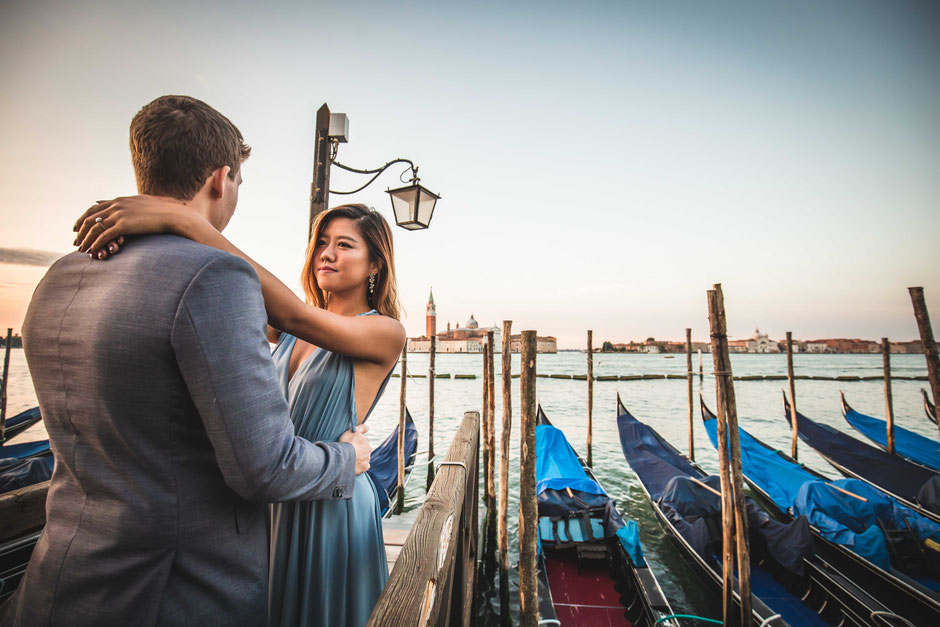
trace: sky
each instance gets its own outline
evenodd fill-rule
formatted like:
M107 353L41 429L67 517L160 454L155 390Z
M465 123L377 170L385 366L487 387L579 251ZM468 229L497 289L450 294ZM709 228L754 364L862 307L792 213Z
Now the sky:
M0 297L0 327L19 329L33 289L51 260L71 250L73 220L96 200L136 192L128 145L128 124L140 106L165 93L184 93L204 100L232 119L254 150L244 166L239 206L225 235L298 291L306 238L315 113L322 103L350 117L349 143L340 145L338 161L357 168L373 168L399 156L417 163L423 184L442 196L427 231L395 230L396 264L408 335L422 335L428 291L433 287L440 326L474 316L483 325L513 319L513 327L556 336L561 348L579 348L592 328L595 340L682 339L688 326L696 340L707 340L707 288L722 283L730 335L749 338L757 327L777 339L790 329L796 338L847 337L909 339L918 337L907 287L920 284L940 325L940 5L930 2L563 2L57 2L4 0L0 5ZM395 167L360 194L330 199L367 203L392 220L387 188L400 185ZM349 190L366 181L333 168L332 189Z

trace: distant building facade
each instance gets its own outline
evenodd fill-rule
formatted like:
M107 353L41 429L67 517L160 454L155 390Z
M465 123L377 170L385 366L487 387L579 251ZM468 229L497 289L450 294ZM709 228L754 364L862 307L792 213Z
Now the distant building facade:
M767 334L760 333L759 328L755 330L755 336L747 341L747 353L777 353L781 352L780 347L777 341L770 340Z
M426 334L420 337L408 339L408 351L417 353L430 352L432 337L435 342L435 352L440 353L482 353L484 343L488 332L492 331L494 345L499 351L502 343L501 328L495 325L491 327L481 327L473 314L462 327L456 322L452 328L448 321L446 331L438 333L436 327L436 306L431 291L426 311ZM557 353L557 339L551 336L539 336L537 340L537 352L542 353ZM521 335L512 335L511 340L511 352L519 352L521 345Z
M818 354L833 353L869 354L881 352L881 342L858 339L832 338L803 341L793 340L793 352ZM609 341L603 342L600 352L669 353L686 353L686 342L662 341L649 338L645 342L613 343ZM751 339L728 340L729 353L782 353L785 349L785 342L773 340L757 329ZM923 354L923 349L920 340L890 342L890 352L898 354ZM711 346L709 342L692 342L692 351L711 352Z

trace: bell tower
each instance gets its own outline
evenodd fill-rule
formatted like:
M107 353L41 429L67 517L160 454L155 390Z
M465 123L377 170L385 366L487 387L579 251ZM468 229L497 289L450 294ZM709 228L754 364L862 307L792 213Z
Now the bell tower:
M433 289L431 289L426 311L426 338L433 340L436 335L436 309L433 297Z

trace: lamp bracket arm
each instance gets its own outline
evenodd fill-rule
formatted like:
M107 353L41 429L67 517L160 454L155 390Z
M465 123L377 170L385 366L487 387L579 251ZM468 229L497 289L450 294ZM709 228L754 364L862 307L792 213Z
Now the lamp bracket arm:
M374 174L363 186L351 191L338 191L330 190L330 194L344 195L348 195L356 193L366 188L380 176L389 167L398 163L406 163L411 167L413 181L418 181L417 174L418 169L411 160L403 158L397 158L389 162L378 168L369 170L353 168L334 160L332 164L344 170L355 173L365 175Z
M413 162L411 160L403 158L397 158L376 169L358 169L347 166L335 160L332 164L347 171L362 174L369 174L380 173L392 165L399 163L406 163L410 165L413 170L416 169Z

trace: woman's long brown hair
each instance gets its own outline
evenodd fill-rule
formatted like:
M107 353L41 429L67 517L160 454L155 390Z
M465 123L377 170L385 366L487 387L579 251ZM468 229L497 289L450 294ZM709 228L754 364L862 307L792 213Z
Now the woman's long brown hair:
M314 269L316 244L327 225L336 218L347 218L353 222L366 243L371 261L377 263L379 267L375 281L374 292L371 296L367 293L368 304L381 314L399 320L400 312L394 262L393 238L389 225L379 213L362 204L348 204L335 207L321 213L315 218L301 278L301 282L309 304L326 309L327 298L317 282Z

